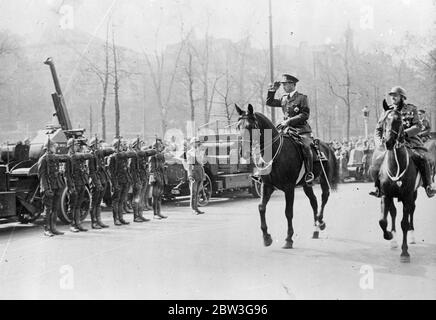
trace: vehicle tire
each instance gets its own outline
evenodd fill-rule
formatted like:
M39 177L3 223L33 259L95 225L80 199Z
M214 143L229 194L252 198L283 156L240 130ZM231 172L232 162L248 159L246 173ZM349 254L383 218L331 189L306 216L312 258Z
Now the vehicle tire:
M203 187L200 191L198 206L203 207L207 206L213 193L213 187L212 182L208 174L206 173L205 175L205 179L203 183Z
M252 180L252 187L250 188L250 192L253 196L255 198L260 198L261 196L261 187L262 183L259 181Z
M60 208L58 216L61 221L66 224L71 224L72 220L72 214L70 210L69 209L69 197L68 188L67 190L66 186L62 192L60 204ZM89 187L85 187L85 191L84 200L82 204L81 211L80 221L84 221L86 218L89 212L90 208L91 194L88 188Z

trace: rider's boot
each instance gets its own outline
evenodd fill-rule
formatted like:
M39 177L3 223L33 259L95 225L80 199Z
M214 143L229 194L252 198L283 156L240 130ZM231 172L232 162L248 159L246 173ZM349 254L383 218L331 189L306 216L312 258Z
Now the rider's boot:
M428 161L423 155L419 154L416 152L412 152L412 158L414 162L417 166L421 174L423 183L423 186L428 197L431 198L436 194L436 190L432 187L431 182L432 184L431 172L430 165Z
M314 178L313 169L313 156L312 152L311 147L305 144L303 144L302 149L304 160L306 171L305 180L305 184L310 187L313 183Z

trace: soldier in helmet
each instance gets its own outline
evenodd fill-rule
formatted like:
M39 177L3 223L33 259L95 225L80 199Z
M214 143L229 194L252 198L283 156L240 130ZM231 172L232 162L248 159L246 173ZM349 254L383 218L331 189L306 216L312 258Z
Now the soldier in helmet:
M113 153L113 150L101 148L100 142L96 136L90 140L89 147L93 157L88 162L91 192L91 201L90 210L93 229L100 229L109 227L102 222L101 217L101 203L109 182L108 174L107 174L105 166L105 157L106 157Z
M128 168L128 159L134 155L122 151L123 146L120 138L116 138L113 142L114 153L108 157L108 161L109 173L112 185L112 203L114 223L117 226L126 225L131 224L123 219L123 205L126 200L130 185L132 181Z
M310 114L310 110L308 105L307 96L296 91L296 84L300 81L295 77L288 74L283 74L282 81L278 81L271 85L268 91L266 105L271 107L282 108L284 115L284 121L279 125L283 128L287 128L289 127L295 129L302 139L302 151L306 170L305 181L306 185L311 186L314 179L313 170L313 156L311 148L311 145L313 141L312 134L312 130L308 122ZM275 94L282 84L286 94L279 99L275 99Z
M421 131L421 124L419 120L416 106L405 102L407 98L406 91L401 87L397 86L392 88L389 94L391 97L393 104L391 108L398 111L402 114L405 136L406 146L412 151L411 156L421 174L425 190L428 197L434 197L435 191L431 185L432 180L430 166L426 153L423 149L423 144L418 135ZM371 171L372 176L375 182L375 190L369 194L381 198L380 186L380 182L378 178L380 168L384 158L384 152L385 150L383 142L383 123L385 118L389 113L387 110L378 123L375 133L375 139L377 146L377 150L374 152Z
M66 156L55 155L57 145L50 140L50 137L43 147L44 153L38 162L38 175L40 186L40 191L42 195L42 200L45 210L45 219L44 234L49 237L56 235L61 235L65 234L56 229L57 212L60 205L60 201L63 184L59 162L66 162Z
M422 127L421 131L418 135L424 143L431 139L430 132L431 134L431 126L430 122L426 119L426 111L421 109L421 110L418 111L418 115L421 122Z
M188 178L190 182L190 203L193 214L197 215L204 214L204 211L199 210L198 205L200 191L202 190L203 183L205 176L203 165L204 161L204 150L202 150L200 141L197 137L193 137L190 142L191 148L186 154Z
M167 217L161 214L161 204L162 198L164 191L165 180L164 171L165 158L163 153L164 147L162 141L158 139L153 145L153 148L157 153L151 157L149 166L150 180L149 179L153 201L154 219L166 219Z
M84 199L86 190L86 186L88 182L88 176L86 164L86 161L92 158L91 154L81 153L81 147L76 139L70 138L67 142L67 144L69 159L66 166L66 177L70 198L70 205L72 212L72 218L70 230L75 233L89 231L81 225L81 209Z

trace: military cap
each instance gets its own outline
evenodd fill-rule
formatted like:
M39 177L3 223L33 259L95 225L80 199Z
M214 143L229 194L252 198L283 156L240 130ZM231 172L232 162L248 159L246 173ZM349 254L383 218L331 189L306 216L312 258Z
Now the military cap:
M198 137L193 137L192 139L191 137L190 143L191 145L198 144L201 142Z
M405 89L403 89L403 88L399 86L394 86L396 87L393 87L389 93L389 95L396 95L396 94L400 95L404 97L404 99L407 99L407 97Z
M300 80L295 77L291 75L287 74L283 74L282 77L281 83L298 83L299 81Z

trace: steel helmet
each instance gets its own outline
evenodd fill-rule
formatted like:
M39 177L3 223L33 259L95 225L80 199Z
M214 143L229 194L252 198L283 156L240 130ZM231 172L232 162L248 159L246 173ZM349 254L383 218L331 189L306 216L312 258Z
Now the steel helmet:
M397 94L403 96L404 99L407 99L407 97L405 89L403 89L403 88L399 86L394 86L396 87L393 87L389 93L389 95L393 95Z
M67 148L69 148L75 145L76 141L74 138L70 138L67 142Z
M117 138L113 140L112 145L115 149L118 149L121 145L121 139Z

